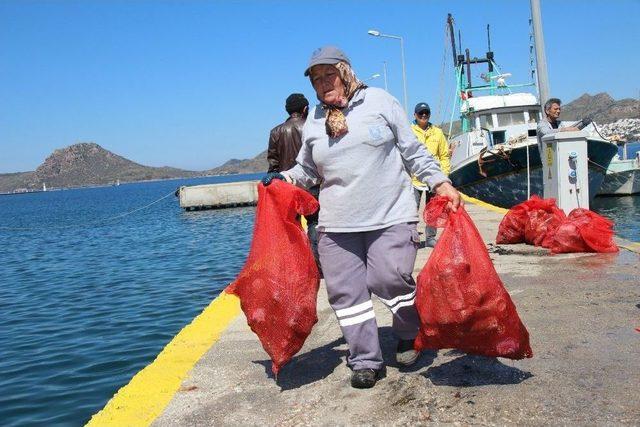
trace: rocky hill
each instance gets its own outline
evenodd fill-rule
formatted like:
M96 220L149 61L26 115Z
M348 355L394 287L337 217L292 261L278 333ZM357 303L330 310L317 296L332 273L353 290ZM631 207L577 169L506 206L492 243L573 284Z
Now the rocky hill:
M226 162L222 165L211 170L205 171L205 174L210 175L244 174L249 173L265 172L268 170L267 153L267 149L253 158L241 160L237 159L232 159Z
M109 151L94 143L80 143L65 148L56 150L33 172L10 174L0 174L0 192L10 192L22 189L31 190L40 189L45 182L48 188L63 188L112 184L117 181L124 182L197 176L202 175L201 172L188 171L169 167L150 167L141 165Z
M593 96L585 94L573 101L562 106L561 120L578 120L588 116L598 124L606 124L615 122L621 119L640 118L640 101L630 98L615 101L611 96L606 93L600 93Z

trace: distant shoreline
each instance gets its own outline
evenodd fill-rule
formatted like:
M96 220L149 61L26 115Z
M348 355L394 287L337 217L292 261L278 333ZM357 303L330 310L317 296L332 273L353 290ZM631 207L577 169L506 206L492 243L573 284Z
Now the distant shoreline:
M85 185L66 187L57 187L47 188L47 190L38 189L22 191L4 192L0 192L0 196L11 196L29 194L48 192L73 190L112 187L120 186L113 184L96 184L94 185ZM160 178L145 180L128 181L120 182L120 185L142 183L147 183L165 181L190 179L209 178L244 175L253 175L267 172L258 171L260 172L231 173L214 175L206 175L165 178Z

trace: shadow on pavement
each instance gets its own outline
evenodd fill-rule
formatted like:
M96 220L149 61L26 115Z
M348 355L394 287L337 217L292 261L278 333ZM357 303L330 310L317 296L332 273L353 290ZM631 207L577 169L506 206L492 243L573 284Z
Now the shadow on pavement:
M402 372L414 372L424 368L432 364L437 355L437 351L423 351L416 363L408 367L398 365L395 360L395 356L398 339L393 333L392 327L385 326L379 328L379 335L385 366L398 368Z
M333 342L296 356L286 365L280 370L277 381L282 391L294 389L324 379L333 372L336 367L342 363L349 351L335 348L346 343L342 337ZM253 363L263 365L266 375L270 378L274 378L271 368L271 359L267 360L253 361Z
M527 379L533 376L530 372L523 371L517 368L506 365L502 363L496 358L473 355L465 355L446 363L429 368L423 375L427 378L435 385L441 385L463 387L490 385L497 385L518 384Z

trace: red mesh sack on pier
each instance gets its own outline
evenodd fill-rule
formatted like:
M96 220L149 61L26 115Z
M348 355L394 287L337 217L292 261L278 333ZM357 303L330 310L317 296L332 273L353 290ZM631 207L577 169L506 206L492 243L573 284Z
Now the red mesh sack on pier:
M276 377L279 371L300 349L317 321L316 305L320 276L310 246L310 242L298 219L300 215L312 215L319 207L318 202L306 191L280 180L273 180L269 186L258 185L258 201L252 242L248 259L239 275L226 291L238 296L250 327L260 340L263 347L272 360L272 370Z
M511 208L501 221L495 243L502 244L529 243L538 246L549 247L553 232L565 217L564 212L557 207L554 198L543 199L533 194L530 199Z
M505 215L501 221L496 239L496 243L501 244L510 244L523 243L525 240L525 226L529 217L528 213L532 210L542 209L548 205L550 199L545 200L533 194L530 199L511 208ZM555 205L555 201L552 203Z
M619 250L613 239L613 222L596 213L587 209L579 208L572 210L565 220L560 224L555 233L550 246L552 253L593 252L607 253L616 252Z
M426 223L435 227L445 227L443 232L428 260L418 277L417 290L415 303L420 319L420 329L414 345L417 350L428 349L455 348L466 352L488 356L520 359L532 356L528 332L520 319L513 303L494 268L482 238L465 209L461 207L454 213L445 208L448 200L442 197L434 197L425 209L424 218Z
M525 225L525 243L550 248L553 237L558 227L566 217L563 211L557 207L556 208L555 203L546 209L538 209L528 212L528 219Z

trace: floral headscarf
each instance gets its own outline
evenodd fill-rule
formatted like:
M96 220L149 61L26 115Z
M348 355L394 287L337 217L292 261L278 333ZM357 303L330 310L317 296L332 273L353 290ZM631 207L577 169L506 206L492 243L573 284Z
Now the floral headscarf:
M346 107L351 99L358 90L368 87L363 82L359 80L348 63L344 62L338 62L335 66L339 73L340 78L344 85L345 89L345 97L341 99L337 105L328 105L323 103L322 107L326 112L325 119L326 117L325 126L327 135L332 138L340 137L348 132L348 128L346 118L341 110Z

